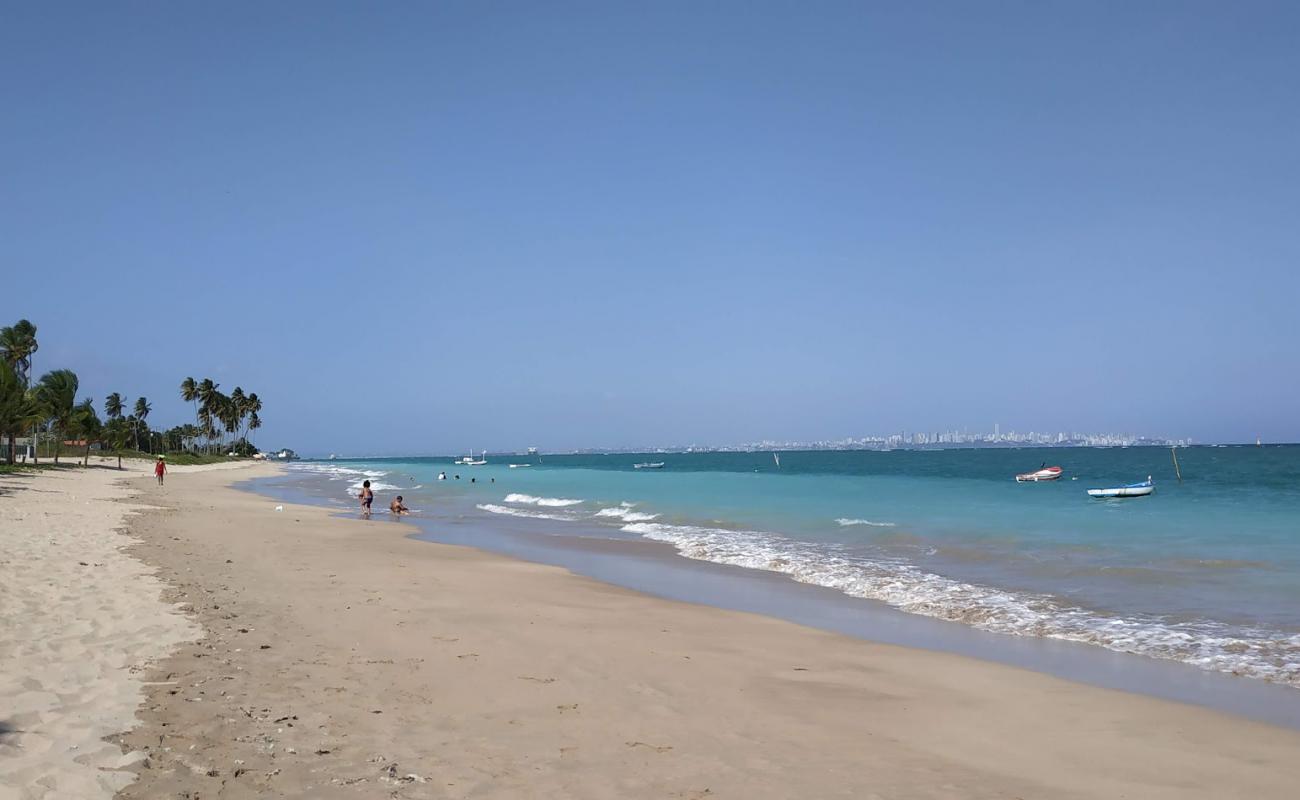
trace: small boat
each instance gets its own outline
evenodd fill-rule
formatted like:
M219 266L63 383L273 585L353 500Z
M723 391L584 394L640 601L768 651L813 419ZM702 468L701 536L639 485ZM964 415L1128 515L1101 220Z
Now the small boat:
M1047 467L1045 466L1035 471L1015 475L1016 482L1029 482L1052 481L1059 479L1063 472L1062 468L1058 466Z
M661 469L665 466L665 462L646 462L644 463L640 463L634 464L634 469Z
M461 458L453 463L457 465L466 466L479 466L486 465L486 451L484 450L481 458L477 460L473 457L472 449L470 455Z
M1121 498L1147 496L1154 492L1154 485L1150 475L1145 482L1129 484L1124 486L1109 488L1091 489L1087 490L1088 495L1095 498Z
M515 464L513 463L508 465L510 469L511 468L522 468L531 467L531 464L527 463L519 464Z

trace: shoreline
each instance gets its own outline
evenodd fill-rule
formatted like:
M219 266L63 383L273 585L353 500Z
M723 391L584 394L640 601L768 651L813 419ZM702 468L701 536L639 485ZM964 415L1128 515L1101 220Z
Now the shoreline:
M219 789L278 796L361 797L381 788L397 797L530 796L732 797L853 796L869 792L940 797L1285 797L1300 778L1300 733L1203 709L1084 685L960 656L871 643L762 616L664 600L541 565L465 547L414 540L410 528L336 518L327 508L284 504L230 487L231 476L196 476L167 497L172 510L141 516L131 526L144 543L134 549L189 599L208 636L159 664L151 679L177 682L151 688L140 728L123 738L150 757L122 798Z
M1206 670L1178 661L1110 650L1093 644L1030 636L1013 636L981 630L961 623L908 613L876 601L852 596L832 588L796 581L785 574L685 557L670 543L643 539L619 540L566 523L565 533L554 533L555 522L480 515L454 507L404 519L416 529L410 536L431 543L467 546L502 556L552 566L650 596L763 615L867 641L971 657L1099 687L1194 705L1300 731L1300 690L1283 684ZM326 493L338 486L312 476L285 471L275 478L243 481L235 487L260 496L326 508L341 519L351 519L336 494ZM383 514L375 523L389 522Z
M407 526L340 518L326 508L275 502L231 485L278 467L231 472L175 472L161 491L149 479L93 470L32 479L25 492L0 493L0 508L9 520L57 481L108 482L114 490L83 505L98 514L148 504L125 528L92 524L85 534L137 568L110 583L64 582L62 592L89 603L107 596L143 596L151 608L183 609L191 637L161 656L99 674L73 673L61 697L78 699L67 719L100 718L105 674L131 683L134 716L97 732L110 771L52 735L52 747L25 753L45 769L43 781L13 772L12 760L0 758L0 777L24 798L226 796L353 798L384 794L396 798L513 796L749 798L805 796L1287 798L1300 778L1300 733L1210 710L1061 680L1035 672L951 654L870 642L755 614L662 599L546 566L467 547L416 540ZM32 542L57 556L60 530L83 509L79 503L52 506ZM46 604L5 623L32 634L61 621ZM47 735L57 716L27 719L22 736ZM71 771L88 767L99 783L71 789ZM57 649L54 666L75 670L85 659ZM98 624L112 610L85 606L81 615ZM0 735L0 747L26 749ZM6 576L18 587L28 572ZM150 634L150 647L170 648Z

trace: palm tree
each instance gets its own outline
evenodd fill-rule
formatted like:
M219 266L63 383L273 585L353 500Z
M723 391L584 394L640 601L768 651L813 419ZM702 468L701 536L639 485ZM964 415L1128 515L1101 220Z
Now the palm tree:
M213 423L213 419L216 415L217 407L216 398L220 394L217 390L219 386L209 378L205 378L195 387L199 403L198 414L200 422L208 439L209 451L211 444L211 437L216 433Z
M225 432L232 435L231 443L233 444L233 436L238 429L240 416L240 410L239 405L233 397L221 395L219 410L217 415L218 419L223 425ZM227 447L223 441L223 450Z
M44 408L45 415L53 424L57 439L54 461L57 465L61 446L67 432L73 427L75 400L79 384L76 374L70 370L63 369L46 373L40 380L37 387L37 398Z
M42 411L32 392L25 391L18 373L5 360L0 360L0 436L7 436L10 445L7 451L7 463L13 464L15 460L15 438L17 433L28 430L42 418Z
M23 318L13 325L0 328L0 358L12 368L24 391L31 388L32 355L38 350L39 346L36 337L37 326ZM19 431L10 431L9 436L9 445L11 464L16 444L16 436ZM33 423L33 453L35 442L35 427Z
M92 443L97 442L102 435L103 427L95 411L92 400L88 398L75 406L73 417L73 425L78 434L85 442L83 466L88 466L89 455Z
M125 449L131 441L133 433L131 423L120 416L115 418L111 418L104 427L103 440L116 451L118 459L118 468L122 469L121 450Z
M180 383L180 393L184 401L194 403L196 418L198 417L199 386L193 377L187 377Z
M229 414L234 423L234 427L232 431L232 444L237 443L242 427L243 420L247 415L247 399L241 387L237 386L232 393L230 399L230 407Z
M246 408L249 418L249 424L246 430L249 435L254 428L252 421L262 409L262 402L256 393L250 393L247 397ZM260 418L259 425L256 427L260 427Z
M139 426L145 423L145 421L151 410L151 406L145 397L139 397L136 402L134 408L134 415L137 421L136 434L136 449L140 450L139 437Z
M113 392L105 399L104 408L106 416L111 420L120 419L123 414L123 398L119 393Z
M257 412L253 411L250 415L248 426L250 437L252 431L256 430L261 427L261 423L260 418Z

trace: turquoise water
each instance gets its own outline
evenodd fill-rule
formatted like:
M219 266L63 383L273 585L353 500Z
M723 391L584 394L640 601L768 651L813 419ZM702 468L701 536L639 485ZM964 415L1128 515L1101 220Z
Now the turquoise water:
M365 476L374 480L381 509L399 491L410 507L531 520L538 532L666 541L686 557L775 572L913 613L955 621L998 633L1066 639L1300 687L1300 446L1179 448L1183 484L1176 481L1169 450L1156 448L973 450L865 452L784 452L779 468L770 453L496 457L483 467L455 466L449 458L301 462L293 469L329 477L341 502ZM1137 481L1154 476L1156 495L1126 500L1092 500L1084 489ZM1017 484L1011 477L1044 463L1066 469L1057 483ZM664 461L663 470L634 470L634 462Z

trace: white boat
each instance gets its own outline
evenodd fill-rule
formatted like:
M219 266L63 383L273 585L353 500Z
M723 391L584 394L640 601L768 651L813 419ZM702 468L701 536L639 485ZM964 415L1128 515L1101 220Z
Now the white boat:
M665 462L647 462L645 463L640 463L634 464L634 469L661 469L665 466Z
M1029 482L1052 481L1059 479L1063 472L1062 468L1058 466L1045 467L1045 466L1033 472L1018 474L1014 477L1017 482Z
M1095 498L1121 498L1147 496L1154 492L1154 485L1150 475L1145 482L1129 484L1124 486L1109 488L1091 489L1087 490L1088 495Z
M507 465L511 468L524 468L531 467L531 464L526 463L520 464L512 464Z
M476 460L473 456L472 449L470 455L461 458L453 463L457 465L466 466L479 466L486 465L486 450L482 451L482 457Z

